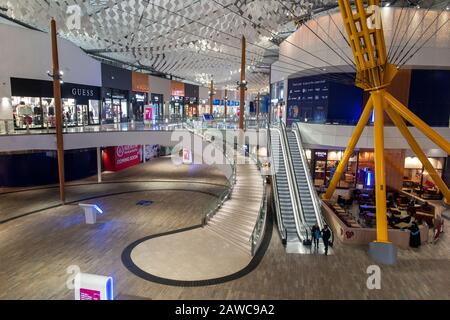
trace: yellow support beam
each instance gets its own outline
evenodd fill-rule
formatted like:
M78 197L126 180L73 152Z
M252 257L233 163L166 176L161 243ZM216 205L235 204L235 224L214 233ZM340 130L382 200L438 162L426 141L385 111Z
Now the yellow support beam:
M400 131L403 136L408 143L411 149L416 155L420 160L424 167L431 177L434 182L438 187L443 194L445 203L450 204L450 191L444 181L440 178L438 174L417 142L407 127L400 115L399 115L388 105L386 109L387 114L391 118L395 125Z
M450 143L446 139L441 136L434 130L412 112L405 106L389 93L385 91L384 95L386 100L392 109L393 109L400 115L418 129L431 140L448 154L450 155Z
M338 183L341 177L344 172L350 158L353 153L356 146L360 138L363 131L369 120L372 113L373 107L372 98L369 99L357 124L345 151L342 159L337 167L332 179L329 184L326 192L323 198L327 200L331 199Z
M375 164L375 181L376 189L375 187L376 207L376 231L377 237L376 242L388 243L388 229L387 216L386 193L385 164L384 161L384 106L385 102L383 96L384 90L379 91L373 91L371 94L375 112L374 148Z

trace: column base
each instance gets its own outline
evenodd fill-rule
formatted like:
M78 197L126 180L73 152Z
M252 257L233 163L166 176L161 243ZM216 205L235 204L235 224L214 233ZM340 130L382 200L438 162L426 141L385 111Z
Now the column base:
M443 203L446 207L450 207L450 200L448 200L445 198L443 198Z
M383 264L389 265L393 265L396 263L397 257L397 249L394 244L390 243L375 242L371 242L369 245L369 254L372 259L377 262Z

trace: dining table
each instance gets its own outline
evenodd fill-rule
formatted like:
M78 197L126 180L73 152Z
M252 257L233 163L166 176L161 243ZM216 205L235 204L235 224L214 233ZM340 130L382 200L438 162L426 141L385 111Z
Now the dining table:
M401 229L405 229L410 227L412 225L409 223L402 222L400 223L394 225L394 226Z

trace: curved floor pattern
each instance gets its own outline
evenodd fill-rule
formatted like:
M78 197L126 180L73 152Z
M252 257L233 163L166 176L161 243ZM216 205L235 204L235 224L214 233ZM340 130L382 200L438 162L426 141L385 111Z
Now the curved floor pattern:
M107 182L99 184L97 183L84 183L65 186L67 190L82 187L94 186L117 185L133 184L140 185L151 184L155 185L159 183L166 183L168 188L159 188L157 187L153 189L149 188L145 188L125 191L113 192L107 192L95 194L92 196L82 196L78 198L72 199L66 202L66 205L70 205L85 201L91 200L103 197L118 195L126 193L133 193L143 191L175 190L186 191L197 191L192 189L176 188L172 187L169 185L177 182L168 180L166 181L128 181L124 182L120 181L116 182ZM35 210L27 211L21 213L17 213L14 215L0 220L0 224L2 224L21 218L47 210L60 207L63 205L58 201L50 201L42 207ZM33 192L58 188L51 185L51 187L44 187L36 189L24 190L0 194L0 196L28 192ZM201 182L194 182L189 183L196 185L210 185L217 188L224 187L224 185ZM198 191L200 192L215 196L219 195L212 192Z
M203 230L200 225L187 228L150 236L140 239L129 245L122 253L122 262L127 269L137 276L146 280L165 285L185 287L192 287L214 285L238 279L252 272L260 263L270 243L273 228L272 215L268 212L268 216L264 238L260 248L254 257L242 269L228 275L220 275L224 272L231 270L219 265L224 260L215 261L210 257L206 260L192 261L192 258L197 258L197 255L188 259L184 256L188 252L192 253L189 247L185 247L177 255L184 264L177 263L177 268L169 267L174 262L172 258L168 260L161 260L161 253L157 251L155 255L159 260L149 260L152 254L152 240L155 245L160 244L158 241L169 235L174 236L184 233L195 233ZM199 277L203 271L203 277L210 275L217 277L198 280L185 280L166 278L162 275L167 275L171 274L176 277L185 278L189 278ZM155 270L163 271L165 266L170 270L162 272L158 275L149 272ZM200 267L202 270L195 271L194 267ZM207 250L200 253L201 255L211 251ZM225 256L220 259L227 259L230 257ZM177 242L182 239L184 237L180 237ZM146 249L150 251L145 254ZM167 254L163 253L162 254L167 257ZM221 268L218 270L213 270L216 268ZM202 263L207 265L200 266ZM244 260L239 261L242 264ZM219 242L224 242L219 239Z

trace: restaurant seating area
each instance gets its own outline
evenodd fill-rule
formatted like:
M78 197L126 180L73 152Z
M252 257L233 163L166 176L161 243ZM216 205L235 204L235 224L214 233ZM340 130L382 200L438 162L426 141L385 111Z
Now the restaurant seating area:
M363 190L353 190L348 198L339 195L335 202L326 202L338 218L348 227L357 228L376 228L376 214L375 193L373 189L365 189ZM387 211L388 227L391 229L409 229L415 221L420 225L424 223L431 227L434 226L435 212L435 207L424 201L420 201L416 199L395 191L389 191L387 194Z
M334 213L338 216L343 223L349 227L354 228L362 228L362 227L357 220L348 209L344 208L341 204L336 203L334 204L329 204Z
M417 183L410 180L404 180L403 182L403 186L402 190L417 196L425 200L442 200L443 198L442 192L438 189L434 183L430 181L426 181L423 186L421 186Z

